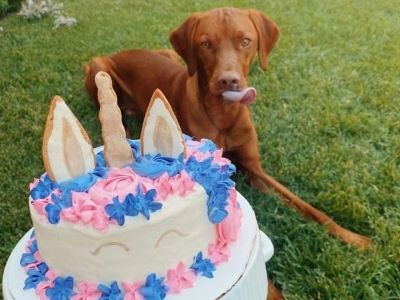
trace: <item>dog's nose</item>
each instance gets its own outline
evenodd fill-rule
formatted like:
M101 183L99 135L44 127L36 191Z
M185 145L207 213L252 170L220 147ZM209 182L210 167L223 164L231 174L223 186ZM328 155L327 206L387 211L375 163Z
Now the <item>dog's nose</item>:
M219 78L218 82L221 88L222 88L225 90L239 90L240 76L237 72L231 71L224 71Z

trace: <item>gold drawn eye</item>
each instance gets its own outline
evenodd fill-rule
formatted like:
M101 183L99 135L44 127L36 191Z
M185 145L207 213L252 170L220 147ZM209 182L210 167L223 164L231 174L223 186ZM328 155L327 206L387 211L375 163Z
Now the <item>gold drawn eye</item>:
M167 236L171 234L174 234L180 237L186 237L189 235L187 234L175 229L171 229L166 231L159 237L160 238L156 241L155 248L158 248L162 240Z
M242 38L241 45L242 47L246 47L249 46L249 45L251 41L249 38L244 38L243 40Z
M207 41L203 41L205 42L201 42L200 46L203 48L207 49L211 47L210 43Z

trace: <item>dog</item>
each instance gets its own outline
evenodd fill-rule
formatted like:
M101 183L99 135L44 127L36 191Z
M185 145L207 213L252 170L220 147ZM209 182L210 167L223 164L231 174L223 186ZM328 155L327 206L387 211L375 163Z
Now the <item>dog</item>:
M144 114L152 94L156 88L160 89L170 102L184 133L191 135L196 139L205 138L213 140L224 152L245 174L250 184L265 193L272 187L287 201L304 215L324 225L330 233L345 242L362 249L367 248L371 243L368 238L352 232L338 225L329 217L304 201L266 173L261 166L257 134L251 118L248 106L255 98L255 89L249 87L247 82L250 66L257 53L261 69L266 70L268 65L268 56L274 47L280 35L280 31L276 23L259 11L252 9L219 8L204 12L195 13L187 18L182 24L171 33L170 40L174 50L127 50L108 56L95 58L85 66L85 86L91 98L97 101L97 89L94 82L94 77L97 72L104 71L111 75L121 110L126 114ZM180 64L180 57L187 65Z

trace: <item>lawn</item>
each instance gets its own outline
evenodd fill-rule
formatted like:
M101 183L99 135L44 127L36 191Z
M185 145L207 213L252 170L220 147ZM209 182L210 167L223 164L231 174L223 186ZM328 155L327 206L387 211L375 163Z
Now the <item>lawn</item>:
M52 30L52 20L28 21L12 14L0 21L0 104L0 273L15 243L31 226L27 202L29 182L43 171L41 155L41 138L50 100L54 94L61 95L81 121L95 145L102 144L96 106L90 101L83 87L82 65L94 56L107 54L127 48L169 48L168 34L191 13L219 6L253 7L263 11L280 25L281 39L271 56L269 70L264 73L255 63L251 70L250 83L258 89L258 99L251 109L259 136L263 165L268 172L303 198L332 217L343 226L372 238L375 246L368 251L360 252L327 235L323 227L305 219L283 204L276 195L259 193L245 184L242 175L237 175L238 189L253 205L261 228L271 237L275 246L275 255L267 265L268 274L288 299L400 299L400 6L397 0L367 1L363 0L245 1L160 1L127 1L87 0L83 1L65 1L65 12L79 21L75 27ZM134 132L139 135L138 122L132 121Z

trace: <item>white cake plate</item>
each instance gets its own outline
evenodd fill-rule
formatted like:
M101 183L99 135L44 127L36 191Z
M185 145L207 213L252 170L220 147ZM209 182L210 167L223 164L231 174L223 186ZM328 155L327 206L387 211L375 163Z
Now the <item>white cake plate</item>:
M231 244L230 248L231 256L229 262L219 265L214 273L214 278L210 279L200 276L197 277L193 288L184 290L178 295L167 295L166 300L183 300L187 299L194 300L216 299L231 300L264 300L267 296L267 275L265 264L273 255L274 249L271 241L263 232L259 231L254 212L250 205L244 197L238 193L238 202L240 203L243 213L243 217L238 240ZM4 270L2 286L3 290L3 296L5 300L39 300L33 289L23 290L24 282L26 274L19 262L33 229L30 229L22 238L11 253Z

